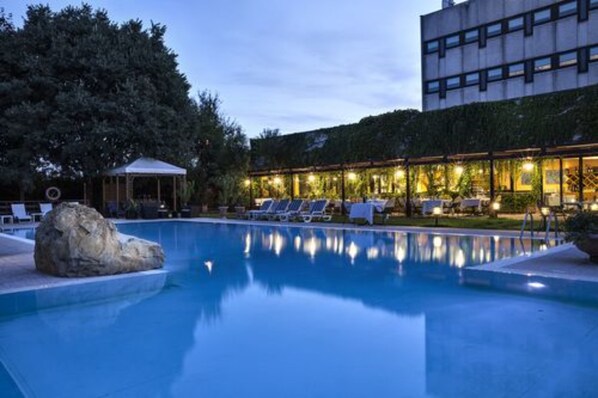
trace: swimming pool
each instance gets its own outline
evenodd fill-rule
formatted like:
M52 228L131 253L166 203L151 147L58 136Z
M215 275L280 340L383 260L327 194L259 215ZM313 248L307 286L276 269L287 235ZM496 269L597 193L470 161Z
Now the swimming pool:
M108 302L79 304L0 317L0 396L24 393L28 395L92 397L102 396L315 397L457 396L461 397L500 396L595 396L598 390L595 373L598 363L598 307L468 288L459 285L463 268L539 249L540 242L519 242L510 238L450 236L309 228L166 222L118 225L119 231L162 243L167 255L168 283L158 294L122 297Z

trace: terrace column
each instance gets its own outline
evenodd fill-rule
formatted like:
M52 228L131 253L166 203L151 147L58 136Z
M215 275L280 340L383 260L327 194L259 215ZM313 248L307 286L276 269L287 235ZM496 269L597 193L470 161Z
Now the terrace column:
M583 179L583 157L579 155L578 164L578 170L579 184L579 188L578 186L579 192L578 191L579 196L578 201L583 204L583 186L584 188Z
M411 217L412 213L411 202L411 198L410 169L410 165L408 161L405 163L406 175L406 215L407 217Z
M116 179L116 194L117 208L121 207L120 206L120 201L119 184L119 178L117 174Z
M292 200L296 199L295 198L294 174L292 172L290 175L291 184L290 182L291 200Z
M560 195L559 196L560 200L560 204L562 205L564 200L563 185L564 180L563 169L563 158L559 156L559 191Z
M491 202L494 202L495 196L495 180L494 176L495 172L495 167L494 160L491 153L490 154L490 198Z
M344 168L341 168L341 201L342 199L341 208L341 214L344 215L346 214L345 205L346 198L345 185L345 177Z

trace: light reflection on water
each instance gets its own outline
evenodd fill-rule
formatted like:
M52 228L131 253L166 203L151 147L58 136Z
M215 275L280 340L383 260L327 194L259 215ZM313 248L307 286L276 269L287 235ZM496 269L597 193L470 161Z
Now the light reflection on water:
M340 257L346 257L352 265L358 260L393 260L400 264L404 262L411 264L441 264L456 268L478 265L520 255L525 255L548 249L548 245L539 240L523 239L495 236L475 236L443 235L423 233L356 231L348 230L293 228L276 228L260 227L258 228L248 228L243 237L245 254L248 259L256 249L261 253L270 252L279 257L289 254L302 254L314 261L320 256L334 255Z

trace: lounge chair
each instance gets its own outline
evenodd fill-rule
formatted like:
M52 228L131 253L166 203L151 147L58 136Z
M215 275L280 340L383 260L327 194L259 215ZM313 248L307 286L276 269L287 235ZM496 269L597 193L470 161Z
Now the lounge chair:
M302 208L303 208L305 201L301 199L294 199L290 204L286 212L277 214L275 217L282 221L286 222L300 214Z
M268 199L263 201L261 205L259 210L250 210L246 213L248 218L251 219L256 219L263 214L267 212L271 208L274 203L273 199Z
M25 205L22 203L19 203L15 204L11 204L11 208L13 216L14 219L18 222L24 221L28 221L30 222L32 221L32 217L26 212Z
M53 207L52 203L41 203L39 204L40 210L40 212L42 216L43 217L53 209Z
M305 215L301 215L303 222L308 223L315 220L330 221L333 217L330 215L325 213L328 204L328 200L316 200L311 208L310 213Z
M270 220L275 220L279 214L285 213L288 209L289 208L290 200L288 199L283 199L278 203L276 207L272 207L270 211L266 212L262 217L264 217Z

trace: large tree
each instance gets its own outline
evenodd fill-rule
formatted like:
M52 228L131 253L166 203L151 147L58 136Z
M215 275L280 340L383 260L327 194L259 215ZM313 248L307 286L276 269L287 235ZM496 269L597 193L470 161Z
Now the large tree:
M22 28L16 28L4 12L0 10L0 174L5 182L17 184L26 191L36 174L82 177L96 176L103 170L142 155L156 157L188 166L197 155L193 150L200 134L198 127L198 109L188 95L190 86L185 77L178 69L176 56L164 43L165 27L154 23L146 30L140 21L132 20L120 25L110 21L105 10L94 10L88 5L66 8L55 13L46 6L29 6Z

